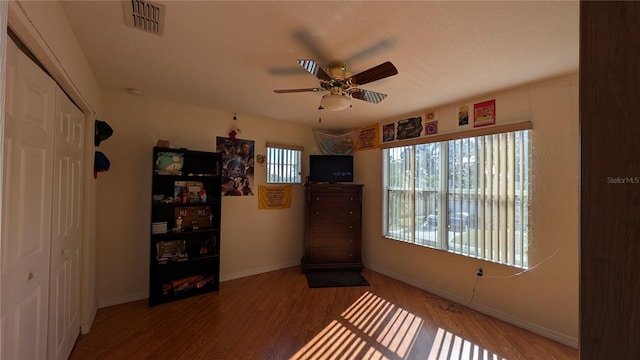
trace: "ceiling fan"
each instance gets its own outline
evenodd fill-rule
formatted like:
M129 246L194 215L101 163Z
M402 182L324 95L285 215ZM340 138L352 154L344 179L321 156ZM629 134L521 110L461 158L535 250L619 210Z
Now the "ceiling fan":
M295 89L273 90L276 93L317 92L326 91L330 92L323 96L320 103L319 110L324 110L339 111L351 107L351 99L353 98L374 103L378 103L386 98L386 94L371 91L358 88L358 86L398 74L398 71L392 63L388 61L357 74L353 75L343 63L331 63L324 69L314 60L301 59L296 62L310 73L315 76L320 80L320 87Z

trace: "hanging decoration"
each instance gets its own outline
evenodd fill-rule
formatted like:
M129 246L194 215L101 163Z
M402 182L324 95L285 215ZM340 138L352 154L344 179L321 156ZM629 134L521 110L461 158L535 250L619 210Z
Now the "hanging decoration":
M94 125L94 145L98 148L101 142L109 138L113 135L113 130L107 122L96 119ZM96 150L94 156L94 171L93 173L94 179L97 179L97 174L100 172L104 172L108 171L110 166L110 162L106 155L100 151Z
M238 128L234 127L229 133L229 139L233 141L237 140L236 139L236 137L240 132L241 134L241 130Z
M270 209L268 210L290 208L291 204L291 185L271 186L258 185L258 199L259 209Z
M314 138L322 154L329 155L348 155L352 154L360 132L360 129L350 130L325 130L313 129Z

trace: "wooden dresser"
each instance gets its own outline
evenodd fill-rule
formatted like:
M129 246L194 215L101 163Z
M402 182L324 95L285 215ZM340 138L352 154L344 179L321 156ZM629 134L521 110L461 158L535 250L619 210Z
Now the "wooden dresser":
M341 269L361 270L363 265L361 261L361 229L362 185L356 184L306 184L305 216L304 255L301 262L302 271Z

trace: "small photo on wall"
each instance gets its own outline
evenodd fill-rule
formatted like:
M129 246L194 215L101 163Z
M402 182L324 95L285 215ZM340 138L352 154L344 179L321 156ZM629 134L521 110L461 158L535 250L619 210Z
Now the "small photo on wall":
M458 116L457 114L458 120L458 125L461 126L468 125L469 123L469 106L467 105L463 105L465 106L460 106L458 109Z
M425 115L425 121L430 121L435 120L435 111L427 111Z
M383 125L383 142L386 142L395 140L395 123L393 123L389 124Z
M425 129L426 135L432 135L437 134L437 125L438 121L436 120L428 122L425 123Z
M483 126L494 125L496 118L495 99L475 104L474 105L474 127L479 127Z

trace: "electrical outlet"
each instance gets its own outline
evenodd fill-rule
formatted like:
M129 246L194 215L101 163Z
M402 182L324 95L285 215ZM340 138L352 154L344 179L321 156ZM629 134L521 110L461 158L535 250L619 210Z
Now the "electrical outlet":
M477 271L477 276L479 277L483 276L483 269L481 268L480 267Z

